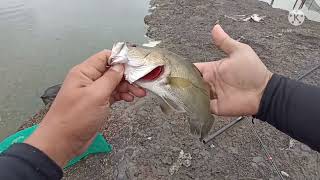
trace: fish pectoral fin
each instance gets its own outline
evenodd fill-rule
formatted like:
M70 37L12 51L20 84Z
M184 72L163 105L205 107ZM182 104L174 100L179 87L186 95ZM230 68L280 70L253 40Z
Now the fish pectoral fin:
M208 115L199 120L198 118L192 117L189 120L190 130L191 134L196 136L199 137L200 141L201 141L207 136L213 125L214 121L214 116L210 114L208 114Z
M169 106L166 102L162 101L164 102L160 104L160 108L163 113L167 115L171 114L173 112L173 108Z
M190 81L190 80L179 77L168 77L168 82L172 88L195 88L199 90L203 93L207 95L209 95L210 84L209 86L209 84L205 84L205 88L204 89L197 86Z
M174 110L178 112L186 112L184 108L172 100L167 97L162 97L165 103L169 108ZM166 106L165 108L167 108Z

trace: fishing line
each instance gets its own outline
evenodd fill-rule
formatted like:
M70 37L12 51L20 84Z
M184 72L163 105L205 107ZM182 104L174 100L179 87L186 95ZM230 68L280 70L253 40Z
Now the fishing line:
M276 165L272 157L268 151L266 147L262 141L262 140L256 131L252 124L254 123L251 123L250 125L251 129L254 133L262 147L269 161L270 159L271 163L271 164L276 171L279 177L283 180L285 179L283 177ZM252 122L253 120L255 118L252 118Z
M313 71L317 70L320 66L320 63L319 65L306 72L306 73L297 78L297 80L301 80L302 79L313 72Z

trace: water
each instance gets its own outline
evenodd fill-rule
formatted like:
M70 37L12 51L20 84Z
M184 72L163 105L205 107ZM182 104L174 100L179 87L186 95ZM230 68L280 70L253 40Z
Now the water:
M0 139L16 130L20 123L25 120L41 107L42 103L39 97L46 88L55 84L62 82L68 70L73 66L83 61L90 55L103 49L112 47L113 42L122 40L134 42L140 44L147 41L144 36L145 32L145 26L143 20L148 11L148 0L69 0L65 1L43 0L1 0L0 3L0 78Z
M276 8L284 9L285 10L290 11L292 10L294 5L296 1L297 0L274 0L273 7ZM302 10L307 18L307 19L315 21L320 22L320 13L318 12L313 11L309 10L307 6L306 5L300 10ZM301 0L299 0L295 8L296 9L300 6ZM318 3L316 4L320 5L320 0L315 0L314 4L315 3ZM260 0L266 2L270 4L270 2L273 0Z

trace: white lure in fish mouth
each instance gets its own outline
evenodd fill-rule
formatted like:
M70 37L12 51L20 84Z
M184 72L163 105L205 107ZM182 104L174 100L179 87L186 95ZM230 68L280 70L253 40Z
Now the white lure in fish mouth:
M132 59L128 57L128 50L129 50L126 43L124 42L119 42L113 45L113 46L111 55L108 60L108 65L123 64L125 65L125 73L124 71L125 79L131 84L140 79L144 79L142 78L149 75L148 74L153 72L155 70L158 75L160 75L162 69L161 68L159 73L159 66L160 68L163 66L155 65L147 65L138 60ZM149 77L151 77L150 74Z

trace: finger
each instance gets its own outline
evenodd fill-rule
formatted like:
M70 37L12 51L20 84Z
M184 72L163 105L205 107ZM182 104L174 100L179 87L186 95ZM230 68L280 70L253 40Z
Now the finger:
M139 97L143 97L146 96L146 91L143 89L134 85L130 84L126 81L122 82L121 83L118 87L118 91L124 93L130 92L131 93L135 96Z
M108 59L111 54L111 51L109 50L104 50L90 57L85 61L82 63L94 68L102 74L106 71L106 64Z
M105 98L109 98L112 94L113 92L121 81L122 80L124 68L122 64L118 64L113 66L112 66L98 79L91 85L91 87L96 95L105 100Z
M218 109L218 100L216 99L214 99L210 101L210 108L212 113L217 115L221 115Z
M138 87L133 84L129 84L128 86L129 88L129 92L133 94L133 95L138 97L142 97L146 96L147 92L146 94L146 90L140 87Z
M121 99L128 102L132 102L134 100L134 96L133 96L128 93L120 93L120 95Z
M126 81L121 81L121 82L118 86L117 90L120 92L128 92L129 91L128 88L129 83Z
M120 95L119 93L116 93L112 95L109 100L110 104L112 104L117 101L120 101L121 100Z
M212 37L216 46L220 48L222 50L229 55L237 49L241 43L233 39L226 33L224 31L221 27L220 25L215 25L212 30Z
M194 64L201 73L203 73L204 72L206 67L207 67L208 63L209 62L197 62L199 63L194 63Z
M101 77L103 73L102 73L98 70L92 66L91 66L87 64L83 63L78 66L78 68L79 72L84 75L84 77L93 81L94 81Z

